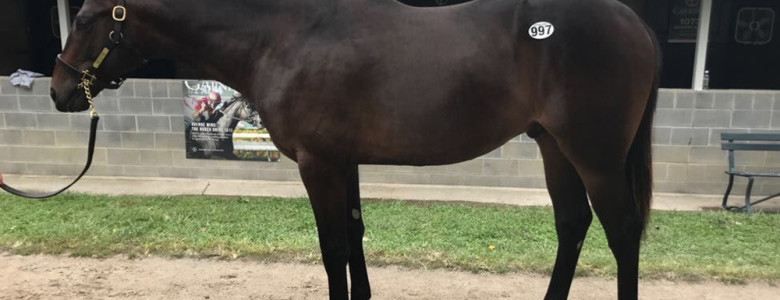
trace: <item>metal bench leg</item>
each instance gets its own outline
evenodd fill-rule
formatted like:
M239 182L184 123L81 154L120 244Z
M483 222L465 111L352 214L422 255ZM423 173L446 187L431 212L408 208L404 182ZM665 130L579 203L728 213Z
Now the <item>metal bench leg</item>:
M734 175L729 175L729 180L726 191L725 192L722 203L722 208L726 210L730 210L729 209L727 205L728 198L732 190L734 179Z
M748 177L748 183L746 191L745 202L745 211L749 214L753 213L751 204L750 199L752 187L753 187L754 179L753 177Z

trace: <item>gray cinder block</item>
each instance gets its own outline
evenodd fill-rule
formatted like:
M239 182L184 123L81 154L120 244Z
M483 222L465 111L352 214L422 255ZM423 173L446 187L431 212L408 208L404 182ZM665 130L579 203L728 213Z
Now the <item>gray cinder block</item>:
M693 127L713 127L728 128L731 123L731 111L727 110L696 110L693 114Z
M675 108L680 109L689 109L694 108L694 106L695 94L691 91L687 90L683 90L676 93L676 97Z
M55 131L55 145L60 146L65 146L76 147L81 146L86 147L88 143L89 135L88 131Z
M716 93L714 96L714 104L713 108L716 109L726 109L730 110L734 108L734 95L733 93L725 92L719 92L721 93Z
M654 161L660 162L675 163L684 163L688 162L689 146L668 146L658 145L653 147L653 157Z
M699 109L712 109L714 106L715 98L713 93L703 92L699 92L695 93L695 101L694 108Z
M157 149L168 149L183 150L185 146L185 135L182 131L182 133L154 133L154 147Z
M0 77L0 94L5 95L18 95L17 88L12 85L9 78L7 77Z
M20 109L25 112L57 112L54 108L54 103L50 97L46 96L19 96Z
M753 106L753 110L762 111L772 110L773 106L774 98L774 94L767 92L756 93L754 100Z
M482 175L488 175L511 176L518 176L519 172L518 161L509 159L483 159L483 166Z
M35 114L31 113L5 113L6 128L37 128L37 122Z
M9 112L16 112L20 110L19 99L17 95L0 95L0 111Z
M154 80L150 83L151 87L151 96L154 98L168 98L168 85L167 81L155 80Z
M709 129L705 128L673 128L671 136L671 145L707 145L709 141Z
M771 111L757 111L737 110L732 113L732 127L737 128L768 128L770 125Z
M152 94L151 93L151 86L149 81L147 80L136 80L134 85L135 93L135 98L151 98Z
M116 114L120 113L118 98L105 96L101 96L94 99L95 107L99 114Z
M40 129L61 130L68 130L71 126L70 119L69 115L62 113L45 113L41 114L36 114L37 124Z
M690 163L721 163L726 162L726 152L722 150L718 147L700 146L695 146L690 148Z
M143 132L171 132L170 123L170 118L167 116L137 116L138 127L138 131Z
M671 90L660 90L659 93L656 107L659 108L664 108L673 109L675 106L675 92Z
M55 144L55 135L53 131L28 130L22 131L23 141L24 145L54 146Z
M657 109L654 120L654 126L671 127L686 127L691 125L694 111L689 109Z
M148 149L154 148L154 133L130 132L121 132L122 147L125 148Z
M666 127L654 127L653 130L653 144L656 145L667 145L671 144L671 136L672 128Z
M140 150L140 160L141 165L148 166L173 166L173 161L172 152L168 150Z
M520 159L535 159L539 158L539 153L538 146L534 143L512 142L508 142L502 148L501 158Z
M107 149L107 163L110 165L132 165L136 166L140 165L140 154L139 150L121 149Z
M159 115L182 116L184 111L182 100L178 99L153 99L153 111L155 115Z
M734 109L741 110L751 110L753 107L753 100L755 95L753 92L749 92L745 91L746 92L741 92L735 93L734 100Z
M149 98L119 98L119 109L120 113L125 114L151 115L153 110L152 105L152 100Z
M5 145L21 145L23 141L22 138L22 131L20 130L8 129L0 130L0 144Z
M136 117L132 115L109 115L101 117L101 122L106 130L111 131L133 132L137 131Z

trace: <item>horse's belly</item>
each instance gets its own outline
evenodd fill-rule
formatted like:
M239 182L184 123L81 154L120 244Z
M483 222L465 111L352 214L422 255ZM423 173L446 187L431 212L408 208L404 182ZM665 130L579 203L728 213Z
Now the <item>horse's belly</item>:
M359 138L354 142L359 152L359 163L419 165L435 165L455 163L472 159L496 149L512 138L525 131L531 123L529 115L521 111L494 112L488 109L480 112L459 113L455 112L430 114L422 118L393 122L396 125L389 128L375 127L375 132L365 132L360 135L371 138Z

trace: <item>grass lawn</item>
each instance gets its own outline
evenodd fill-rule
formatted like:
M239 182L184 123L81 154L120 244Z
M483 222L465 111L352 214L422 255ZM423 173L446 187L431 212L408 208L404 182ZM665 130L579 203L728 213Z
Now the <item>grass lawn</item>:
M69 194L44 202L23 200L4 194L0 196L0 250L18 254L43 253L101 257L123 254L133 257L152 255L179 257L211 257L273 261L318 262L319 252L313 216L307 199L182 197L116 197ZM551 273L557 244L551 208L495 206L387 201L364 201L364 215L367 229L365 243L367 261L372 265L399 265L415 268L442 268L500 273L516 271ZM722 212L668 212L654 211L642 252L640 271L643 278L662 278L676 280L716 280L739 283L745 280L764 280L773 282L780 278L780 215L761 214L747 215ZM616 266L599 223L595 220L584 246L578 268L578 275L615 276Z

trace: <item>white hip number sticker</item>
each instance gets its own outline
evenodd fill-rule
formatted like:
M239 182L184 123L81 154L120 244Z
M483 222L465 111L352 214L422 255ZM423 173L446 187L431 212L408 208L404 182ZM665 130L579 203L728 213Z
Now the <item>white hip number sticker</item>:
M529 28L529 35L533 38L538 40L545 39L549 38L554 32L554 27L551 23L547 22L538 22L534 24Z

